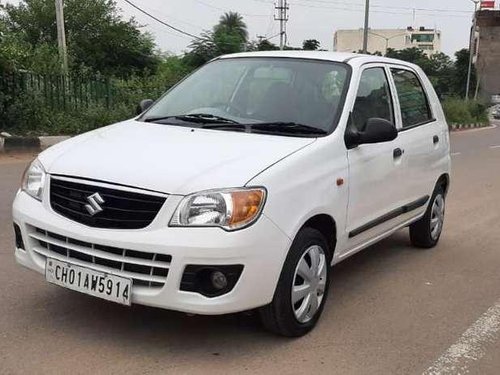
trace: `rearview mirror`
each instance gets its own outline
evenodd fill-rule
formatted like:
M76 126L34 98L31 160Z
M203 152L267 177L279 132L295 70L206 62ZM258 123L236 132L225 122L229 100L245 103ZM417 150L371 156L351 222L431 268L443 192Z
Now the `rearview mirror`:
M364 132L360 132L360 144L367 144L387 142L391 141L397 138L398 133L394 124L387 120L378 118L370 118L367 122Z
M370 118L367 122L364 131L349 131L346 135L346 143L349 149L362 144L370 144L388 142L397 138L398 134L397 130L394 124L387 120L379 118Z
M139 115L148 109L154 102L152 99L145 99L141 101L137 107L136 110L137 115Z

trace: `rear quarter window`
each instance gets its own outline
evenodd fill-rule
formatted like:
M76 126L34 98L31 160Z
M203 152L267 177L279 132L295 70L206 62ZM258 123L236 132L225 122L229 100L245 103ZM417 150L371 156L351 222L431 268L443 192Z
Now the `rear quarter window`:
M433 117L427 95L419 79L416 74L408 70L392 68L391 70L394 80L400 104L403 128L407 128L412 127L432 121Z

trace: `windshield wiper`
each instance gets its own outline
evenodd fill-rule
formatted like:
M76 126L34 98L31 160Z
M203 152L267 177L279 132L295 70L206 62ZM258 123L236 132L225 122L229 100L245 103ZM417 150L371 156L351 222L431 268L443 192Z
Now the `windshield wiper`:
M253 129L263 131L270 131L284 133L303 134L324 135L329 134L325 130L308 125L291 122L271 122L269 123L264 123L248 124Z
M236 121L228 118L209 114L199 113L201 114L190 114L170 116L156 117L149 117L143 120L146 122L152 122L163 121L172 119L184 121L193 123L208 124L240 124Z
M249 131L249 125L237 123L210 123L208 124L204 124L200 127L203 129L229 130L240 131Z
M302 135L327 135L326 131L312 126L289 122L272 122L270 123L251 123L243 124L221 123L205 124L200 127L206 129L210 129L234 131L252 133L250 132L264 133Z

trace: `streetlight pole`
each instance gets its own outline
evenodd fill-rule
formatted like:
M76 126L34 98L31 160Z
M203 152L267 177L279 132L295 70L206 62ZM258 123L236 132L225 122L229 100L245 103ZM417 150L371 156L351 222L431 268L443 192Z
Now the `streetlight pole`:
M395 38L402 36L406 36L407 34L408 33L403 33L395 35L393 35L389 37L387 37L371 31L369 31L369 34L379 37L385 40L386 44L385 45L385 51L384 55L386 55L389 47L389 41Z
M365 55L368 51L368 42L369 22L369 6L370 8L369 0L366 0L365 7L365 17L364 26L363 45L363 52Z
M477 10L480 0L471 0L474 4L475 5L473 27L470 39L469 50L470 54L469 55L469 63L467 77L466 91L465 96L465 100L468 101L469 99L469 94L471 79L472 72L472 68L474 53L473 45L475 45L475 41L477 24Z

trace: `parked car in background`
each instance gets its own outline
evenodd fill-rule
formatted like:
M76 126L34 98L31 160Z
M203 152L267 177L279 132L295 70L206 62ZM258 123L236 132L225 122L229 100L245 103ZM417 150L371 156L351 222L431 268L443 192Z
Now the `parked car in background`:
M285 336L303 336L317 324L327 300L332 266L404 227L409 227L411 244L424 249L437 245L443 228L446 196L450 182L450 146L448 128L439 100L428 78L417 65L381 57L339 53L286 51L236 54L217 58L178 84L150 107L151 101L142 102L144 113L133 119L84 134L45 150L28 166L13 205L17 262L44 275L48 282L125 305L135 303L197 314L222 314L257 309L266 328Z
M493 110L492 114L494 119L500 119L500 106L498 106Z

